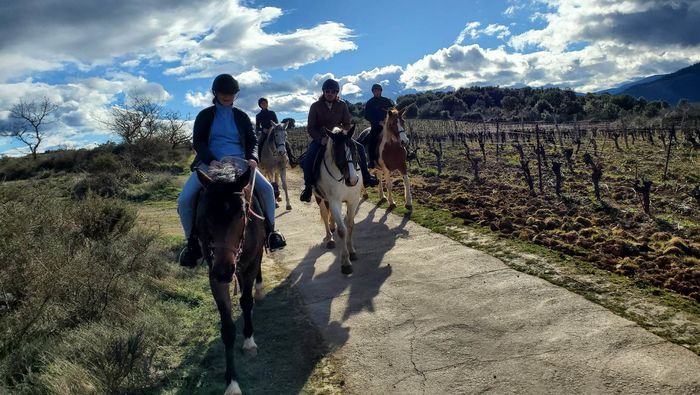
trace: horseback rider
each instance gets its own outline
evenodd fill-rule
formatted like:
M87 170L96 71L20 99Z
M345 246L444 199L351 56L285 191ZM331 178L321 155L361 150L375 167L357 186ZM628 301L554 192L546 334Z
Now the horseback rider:
M382 92L382 87L378 84L373 84L371 88L373 95L373 97L369 99L365 105L365 119L370 122L371 128L368 139L369 161L369 168L374 168L378 159L377 145L378 143L379 137L383 129L383 124L387 114L387 110L394 106L391 100L385 97L381 96Z
M261 151L268 136L272 128L272 123L279 123L275 112L268 109L269 104L266 98L263 97L258 100L258 106L262 109L256 116L256 122L255 131L259 134L258 145L258 157L261 157ZM289 143L285 141L285 145L290 164L293 168L296 163L296 159L294 156Z
M323 93L316 102L311 105L308 116L307 131L312 140L308 146L303 165L305 186L300 197L300 201L310 202L312 194L313 178L313 170L319 148L326 145L328 138L325 134L325 129L329 130L335 127L340 127L347 129L351 127L351 116L346 102L339 99L339 83L332 79L327 79L323 84L322 89ZM364 148L361 144L355 142L358 151L360 164L365 187L376 186L379 180L368 173Z
M237 157L246 159L251 169L257 172L254 188L261 198L265 217L266 233L266 242L271 252L283 248L286 244L284 237L274 230L275 197L272 186L257 169L257 141L249 115L232 105L240 89L237 81L230 74L220 74L212 82L213 105L199 112L195 120L193 131L193 146L196 156L191 166L193 172L184 185L178 200L178 211L188 245L180 252L179 261L182 266L194 267L202 255L197 237L193 234L197 196L202 187L194 168L206 170L210 165L227 156Z

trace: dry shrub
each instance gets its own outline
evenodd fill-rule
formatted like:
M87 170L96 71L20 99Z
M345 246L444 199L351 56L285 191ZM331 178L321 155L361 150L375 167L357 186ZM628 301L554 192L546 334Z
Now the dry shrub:
M114 392L112 388L121 388L117 393L130 386L131 368L139 371L151 356L144 334L135 329L123 329L147 307L144 283L145 278L161 276L165 270L160 248L156 242L157 234L150 230L134 227L135 213L123 202L91 195L81 202L56 199L52 191L30 190L20 199L9 200L0 195L0 209L4 214L0 227L0 294L4 302L0 310L0 381L17 390L29 385L39 392L59 392L65 383L38 380L57 369L79 388L89 392L92 384L98 393ZM62 362L54 354L57 341L83 327L107 322L104 333L98 331L87 337L85 341L96 348L90 352L111 363L91 361L101 372L90 370L99 380L97 384L77 365L84 366L80 359L69 358ZM77 385L83 381L93 383L85 386ZM142 383L144 377L132 379Z

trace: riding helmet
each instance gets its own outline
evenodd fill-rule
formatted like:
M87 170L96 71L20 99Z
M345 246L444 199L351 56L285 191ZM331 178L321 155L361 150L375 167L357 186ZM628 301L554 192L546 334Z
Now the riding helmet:
M239 92L239 86L237 81L229 74L219 74L214 80L212 84L212 91L219 93L226 94L235 94Z
M371 91L375 91L373 90L377 89L381 91L383 90L381 85L375 83L375 84L372 85L371 90Z
M322 89L323 91L328 90L334 90L337 92L340 90L339 85L339 83L333 79L327 79L323 84Z
M262 108L261 104L264 102L267 102L267 99L263 97L261 97L261 99L260 97L258 101L258 105L261 109Z

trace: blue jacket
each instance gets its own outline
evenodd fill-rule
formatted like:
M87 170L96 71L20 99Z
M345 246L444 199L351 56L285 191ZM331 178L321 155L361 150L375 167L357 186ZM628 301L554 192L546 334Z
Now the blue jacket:
M217 107L212 105L201 111L196 117L193 129L193 147L196 153L196 156L191 166L192 171L198 164L203 163L209 165L211 161L216 159L209 147L209 140L211 129ZM257 152L257 141L252 123L248 115L234 106L232 109L236 126L240 134L241 144L244 148L245 154L245 159L253 159L258 161Z

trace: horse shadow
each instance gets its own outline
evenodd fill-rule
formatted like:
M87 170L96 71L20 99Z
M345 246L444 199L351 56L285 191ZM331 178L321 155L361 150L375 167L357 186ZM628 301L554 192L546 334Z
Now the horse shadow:
M355 224L354 241L358 257L353 263L354 272L350 277L341 274L340 245L333 250L326 249L323 243L312 247L298 265L289 275L290 281L303 297L307 312L315 324L320 330L326 343L333 350L345 344L350 336L350 329L346 323L352 316L366 312L373 313L375 309L374 300L381 291L381 287L391 275L393 270L390 264L383 263L384 257L395 245L397 238L408 236L408 231L404 228L409 219L405 216L400 225L392 229L386 223L389 212L384 210L383 215L376 221L378 206L374 206L369 211L366 217ZM335 253L333 261L323 272L316 274L318 258L329 252ZM338 314L337 308L342 308L342 314ZM344 302L342 306L338 305L339 299ZM340 319L331 319L334 315Z
M241 349L243 338L240 331L244 324L242 315L235 321L238 333L235 346L236 369L240 386L249 394L275 394L286 393L293 394L302 393L307 382L318 364L328 353L328 348L324 343L320 332L306 317L306 312L298 293L293 287L292 280L288 277L266 295L265 299L256 302L253 319L255 331L254 336L260 348L256 357L247 356ZM222 380L225 372L224 345L220 338L216 321L212 321L210 329L184 359L176 375L166 380L177 382L177 395L194 394L221 394L227 389ZM234 299L234 305L238 300L238 294Z

